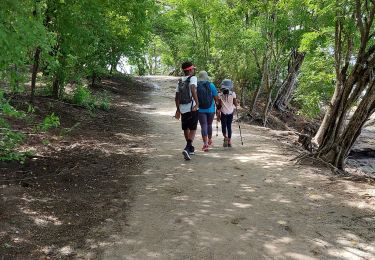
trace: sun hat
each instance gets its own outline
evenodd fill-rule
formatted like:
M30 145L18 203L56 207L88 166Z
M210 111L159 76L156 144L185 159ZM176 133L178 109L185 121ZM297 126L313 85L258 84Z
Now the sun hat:
M221 84L221 88L231 90L233 89L233 82L229 79L224 79Z
M198 81L209 81L209 77L207 72L205 71L200 71L198 75Z

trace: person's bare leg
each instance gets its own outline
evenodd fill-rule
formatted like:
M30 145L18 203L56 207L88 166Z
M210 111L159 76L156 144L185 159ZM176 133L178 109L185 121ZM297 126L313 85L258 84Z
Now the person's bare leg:
M184 131L184 136L186 141L190 140L189 139L190 131L189 129L185 130Z
M197 130L190 130L188 134L188 139L189 139L193 142L195 137L196 131Z

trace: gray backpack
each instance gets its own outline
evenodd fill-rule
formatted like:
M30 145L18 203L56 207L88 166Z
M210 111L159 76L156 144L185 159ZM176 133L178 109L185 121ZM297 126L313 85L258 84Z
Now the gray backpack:
M190 88L190 78L193 76L189 76L184 82L181 78L178 83L179 96L179 100L180 104L187 104L191 103L192 99Z

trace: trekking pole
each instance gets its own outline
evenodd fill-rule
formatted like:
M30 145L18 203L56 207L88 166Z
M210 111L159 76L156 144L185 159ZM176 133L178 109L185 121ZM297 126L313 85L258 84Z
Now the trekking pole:
M238 115L238 110L236 107L237 120L239 128L240 135L241 139L241 143L243 146L243 141L241 129Z
M218 121L216 118L216 137L218 137Z

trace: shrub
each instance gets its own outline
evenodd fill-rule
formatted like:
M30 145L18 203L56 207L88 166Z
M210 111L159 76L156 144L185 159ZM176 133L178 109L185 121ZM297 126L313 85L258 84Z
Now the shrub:
M96 96L93 95L89 89L85 86L79 85L73 92L72 102L75 104L80 105L91 110L93 110L97 108L102 109L106 111L108 111L110 107L110 99L108 93L105 91L100 94Z

